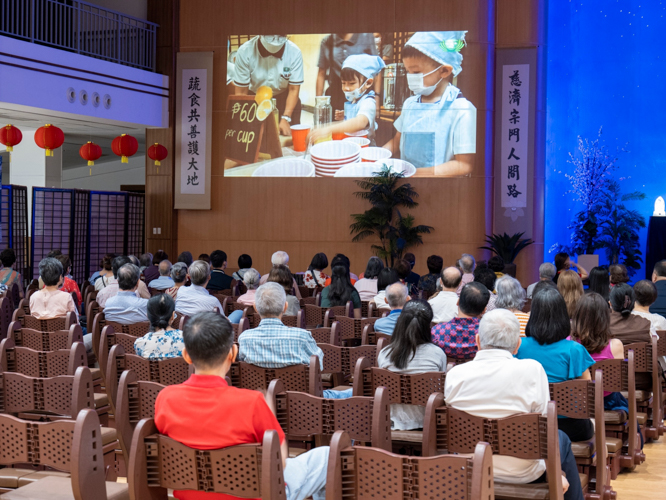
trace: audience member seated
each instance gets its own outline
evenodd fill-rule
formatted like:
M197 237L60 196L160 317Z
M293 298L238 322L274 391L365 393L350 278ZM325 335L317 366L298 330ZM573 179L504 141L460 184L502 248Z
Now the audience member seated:
M479 264L474 273L475 278L474 281L482 284L490 291L490 298L486 308L486 312L496 309L496 305L497 296L494 291L497 278L494 272L486 266L482 268Z
M272 267L280 265L285 265L288 269L289 256L286 252L282 251L277 251L272 255L271 259ZM299 300L302 298L298 286L297 282L293 279L293 286L296 296ZM261 285L267 282L270 274L270 272L261 277L260 284Z
M409 294L417 294L418 290L410 284L407 280L411 273L411 267L409 263L404 259L396 259L394 263L393 268L396 272L398 276L400 282L406 286Z
M175 284L173 286L165 290L165 293L171 296L175 300L178 294L178 290L184 285L187 278L187 271L188 269L185 263L179 262L172 266L171 271L171 278Z
M140 260L134 255L129 255L128 257L130 260L130 262L138 267L140 267Z
M420 290L432 295L437 289L437 282L440 278L443 267L443 258L437 255L430 255L427 259L428 274L421 276L416 287Z
M171 323L175 317L175 302L172 297L166 294L159 294L148 300L147 307L147 316L151 326L149 332L135 341L134 346L136 354L146 359L163 359L182 356L183 345L183 338L182 331L172 327Z
M433 343L443 349L447 357L455 359L472 359L477 352L476 339L480 319L484 313L491 293L481 283L473 282L463 287L458 304L457 314L449 322L436 324L431 331Z
M294 279L292 274L287 266L283 265L276 265L271 270L267 282L275 282L279 284L284 288L288 305L287 311L283 314L290 316L296 316L300 310L300 301L294 294L295 291L293 287Z
M538 283L535 287L533 291L533 294L532 301L536 295L540 293L545 290L552 289L557 290L557 285L552 281L543 281Z
M237 445L263 442L264 431L275 430L278 434L281 442L282 468L285 484L286 500L303 500L311 496L314 500L324 500L329 447L325 446L319 447L293 458L288 458L288 444L280 425L265 401L262 392L229 387L225 378L237 354L237 347L233 344L234 336L231 326L227 319L210 311L193 316L184 327L184 343L183 356L187 363L194 365L194 374L183 384L167 386L159 394L155 403L155 424L159 432L190 447L205 450L219 449ZM210 493L187 491L174 491L175 498L194 500L229 498L234 497Z
M377 281L378 294L372 299L378 309L386 311L390 309L386 296L386 291L387 287L395 283L399 282L399 278L398 273L393 269L389 268L385 268L380 271Z
M226 275L225 270L227 266L227 256L225 252L220 250L215 250L210 255L211 276L206 288L211 291L218 291L230 289L233 278L230 276Z
M520 326L518 320L509 310L497 309L484 315L480 322L477 340L478 352L473 361L453 367L447 374L445 384L445 400L447 405L478 417L498 419L524 413L540 413L545 416L550 398L548 379L543 367L536 361L529 359L517 359L513 356L521 347ZM496 481L517 484L524 484L545 481L545 462L541 460L529 460L503 456L493 456L493 473ZM569 438L560 430L559 435L560 458L563 475L562 480L565 500L583 500L583 493ZM566 310L562 300L562 311L566 317Z
M497 293L495 303L495 307L509 310L515 314L521 326L521 337L525 337L525 328L530 317L530 313L524 313L523 309L525 302L525 292L518 280L508 275L505 275L498 279L495 284Z
M456 316L458 309L458 298L457 291L462 279L461 271L455 267L448 267L441 272L441 282L442 290L433 295L428 301L433 311L433 321L437 323L446 323Z
M555 266L551 263L547 262L541 264L539 268L539 281L528 286L526 296L528 299L532 299L534 289L539 282L543 281L552 281L556 273Z
M170 277L172 266L171 262L167 260L163 260L158 266L159 274L160 276L156 279L148 283L148 287L155 290L166 290L175 286L174 280Z
M662 260L656 263L652 275L652 280L657 289L657 299L650 307L650 313L658 314L666 318L666 260Z
M350 260L346 255L342 254L336 254L333 258L331 262L331 269L337 265L341 264L347 267L347 269L350 269ZM349 274L351 284L353 285L359 280L358 276L350 271ZM328 277L324 284L324 287L329 286L332 278Z
M608 268L605 266L596 266L590 270L589 277L589 288L584 292L589 293L594 292L600 294L607 303L609 301L610 291L610 277Z
M3 267L0 271L0 284L5 285L9 291L13 286L15 282L18 286L19 294L20 298L24 298L23 282L21 274L14 270L13 267L16 261L16 257L13 249L7 248L0 253L0 261Z
M118 271L118 281L119 291L107 300L104 309L105 320L112 321L122 324L132 324L147 321L147 305L148 301L146 298L138 297L136 293L140 279L140 269L131 263L126 263Z
M567 306L567 311L571 319L575 313L578 301L584 294L583 284L579 275L575 272L571 270L567 270L560 273L559 279L557 285L558 290L564 299Z
M152 266L153 257L153 253L144 253L144 254L140 256L140 270L143 276L143 274L144 270Z
M433 316L432 309L427 302L420 300L411 300L404 307L398 319L391 339L391 343L379 353L377 361L379 368L383 368L393 372L404 374L418 374L428 372L445 372L447 361L445 353L438 347L432 343L430 332L430 326ZM425 407L416 405L398 404L391 404L391 412L392 430L410 430L422 428L425 414Z
M642 280L635 284L633 288L635 296L635 305L632 314L637 315L649 320L652 326L651 331L654 336L657 331L666 331L666 318L658 314L650 313L650 306L657 300L657 290L655 284L648 280Z
M252 258L247 254L241 254L238 258L237 262L238 266L238 270L232 274L232 278L238 281L244 281L244 276L247 271L252 268Z
M377 294L377 279L380 272L384 267L384 264L380 258L372 255L369 260L362 278L357 281L354 285L358 292L361 300L368 301L373 299Z
M210 266L210 255L206 253L201 253L203 254L200 254L197 260L201 260L209 264ZM189 269L189 266L188 267Z
M410 289L414 289L418 288L418 283L421 276L413 271L415 264L415 257L413 253L408 253L403 256L405 261L409 263L410 267L410 273L405 279L406 283L408 283Z
M276 282L268 282L258 288L255 298L255 308L261 319L259 326L244 332L239 338L239 349L238 360L265 368L281 368L300 364L309 365L311 356L316 354L323 369L323 353L310 333L305 329L288 327L283 324L281 319L288 307L287 297L283 287ZM342 391L328 390L324 392L324 397L329 398L341 399L351 397L352 389Z
M155 254L152 260L152 265L148 265L143 271L143 275L146 283L149 283L154 280L159 278L159 271L158 267L160 263L164 260L168 260L168 255L162 250L158 250Z
M567 253L562 252L557 254L556 255L554 261L556 269L556 274L553 279L554 283L558 282L560 274L564 271L568 270L573 267L580 276L582 280L588 278L588 272L576 263L571 261Z
M62 254L56 257L61 263L63 267L63 283L61 287L61 290L71 294L71 293L75 293L76 297L76 305L81 304L82 298L80 290L78 285L71 277L71 269L72 265L69 256L64 254Z
M93 273L88 280L94 287L97 279L101 273L105 271L105 261L108 261L110 268L112 260L116 256L113 254L105 254L101 260L100 265L100 270Z
M652 325L649 320L639 315L632 314L635 304L635 295L632 287L625 283L620 283L611 288L610 299L611 310L610 329L611 337L621 340L624 345L639 342L651 342L651 331Z
M105 307L108 300L119 292L118 275L118 271L122 266L131 262L127 256L121 255L113 259L112 266L113 277L109 279L106 286L98 292L96 299L95 299L101 308ZM140 281L135 296L146 299L150 298L150 293L147 287L143 281Z
M217 307L219 314L225 315L221 304L217 297L210 295L206 287L211 278L211 272L209 264L203 261L196 261L189 267L188 276L191 281L191 285L186 287L181 287L178 292L176 299L176 312L190 317L199 312L210 311Z
M75 312L78 317L78 312L76 306L70 293L60 290L63 280L63 267L59 259L46 257L40 261L39 268L40 277L44 283L44 288L32 294L30 298L30 311L32 316L39 319L49 319L66 316L68 312Z
M626 266L622 264L614 264L609 266L610 278L610 287L612 288L617 285L624 283L628 283L630 280L628 275Z
M255 268L245 269L243 276L243 282L247 289L247 292L239 296L237 300L238 303L249 306L254 306L255 302L255 296L261 277L260 273Z
M404 306L411 298L408 293L408 289L404 284L397 282L386 287L385 294L385 299L387 304L390 308L390 313L385 317L378 319L374 324L374 331L389 335L393 334L395 326Z
M518 359L533 359L541 363L548 377L549 383L556 383L574 379L592 380L588 368L595 362L583 345L567 339L571 333L571 324L564 300L557 290L549 289L539 293L533 298L531 314L526 331L527 337L523 339L517 354ZM572 441L582 441L590 439L594 434L594 428L592 422L588 419L558 418L558 427L567 434Z
M112 263L115 257L114 254L107 254L103 257L100 265L102 269L97 273L97 276L93 275L91 279L94 285L96 291L100 291L108 285L109 281L113 279L114 277L112 269Z
M321 293L321 307L327 308L346 305L348 301L352 301L354 310L354 317L361 318L361 300L358 292L351 283L349 276L349 269L342 264L332 267L331 284L324 288Z
M325 253L317 253L312 259L310 265L303 275L303 284L312 290L318 286L324 287L326 282L330 277L322 271L328 267L328 259Z
M189 268L189 267L193 262L193 257L190 251L183 251L185 252L181 252L178 256L177 261L183 263Z
M488 263L488 267L496 274L496 278L500 278L504 276L505 263L502 257L498 255L496 255L489 259Z
M462 279L460 284L456 292L459 296L463 287L468 283L474 281L474 271L476 267L476 262L473 256L465 253L461 257L457 262L457 266L462 274Z

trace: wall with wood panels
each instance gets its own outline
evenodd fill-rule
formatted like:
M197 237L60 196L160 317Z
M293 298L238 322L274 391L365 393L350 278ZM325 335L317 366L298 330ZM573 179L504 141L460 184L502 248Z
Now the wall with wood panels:
M177 226L177 247L172 253L189 250L195 255L219 248L227 251L232 268L239 254L248 252L253 258L255 267L267 272L272 251L280 249L289 252L293 271L304 271L314 253L322 251L330 255L340 251L350 256L353 270L362 271L369 256L371 241L353 244L349 233L350 215L364 210L366 205L353 194L357 187L351 179L301 179L223 178L224 153L222 149L225 117L226 43L228 35L241 33L307 33L444 30L468 30L462 73L457 79L467 98L477 107L477 155L473 176L459 179L409 179L420 195L420 206L412 211L418 223L433 225L436 232L423 238L427 245L413 250L417 257L417 271L425 271L426 255L439 254L451 265L465 251L481 255L477 248L492 228L492 124L493 110L494 0L331 0L288 0L277 2L265 0L189 0L181 3L179 25L180 51L214 51L212 211L179 211ZM157 188L147 190L163 192L167 186L164 182ZM147 172L147 184L158 179Z

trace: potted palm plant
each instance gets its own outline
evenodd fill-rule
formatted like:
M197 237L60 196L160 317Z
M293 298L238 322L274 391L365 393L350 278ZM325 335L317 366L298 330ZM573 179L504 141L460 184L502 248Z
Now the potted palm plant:
M488 246L478 247L481 249L488 250L501 257L505 264L504 273L515 277L516 273L516 266L514 261L520 251L534 242L530 238L521 239L525 232L521 232L510 235L506 233L500 234L486 235L486 242Z
M402 209L416 208L419 204L414 200L418 195L411 185L402 181L404 177L403 172L395 173L386 164L380 171L375 173L373 177L355 181L363 191L353 193L358 197L368 201L372 207L362 213L350 215L354 221L350 226L350 231L353 236L352 241L357 242L371 236L379 237L379 244L374 244L370 247L376 255L384 260L386 266L393 266L396 260L401 259L404 253L411 247L423 244L422 235L431 232L435 229L431 226L416 224L413 215L403 213Z

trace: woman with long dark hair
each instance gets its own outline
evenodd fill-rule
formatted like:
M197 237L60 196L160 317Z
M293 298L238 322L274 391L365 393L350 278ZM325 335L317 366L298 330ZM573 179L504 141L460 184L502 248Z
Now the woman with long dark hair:
M599 266L592 268L589 274L589 286L586 293L598 293L607 303L610 295L610 277L608 268L605 266Z
M372 300L378 291L378 284L377 279L382 269L384 269L384 265L381 259L373 255L369 260L366 267L363 278L359 279L354 285L358 292L362 300Z
M526 329L526 338L523 339L516 356L520 359L533 359L541 363L547 375L549 383L557 383L575 379L591 380L589 369L595 362L583 345L567 339L571 332L571 324L565 301L557 289L547 289L534 296L532 301L530 317ZM558 427L569 436L572 441L582 441L590 439L594 434L594 426L589 419L558 418Z
M433 316L432 308L427 302L420 300L412 300L407 302L399 316L393 333L391 337L391 343L379 353L377 361L379 367L387 369L393 372L405 374L415 374L429 372L445 372L447 360L444 351L439 347L432 343L430 326ZM391 404L391 418L393 425L393 429L400 430L417 429L423 427L425 408L417 405Z
M635 294L631 286L625 283L619 283L611 289L609 302L611 306L610 331L612 337L620 339L625 344L640 342L651 342L651 333L650 335L651 324L649 320L638 315L632 314L635 306Z
M304 274L303 281L304 285L313 289L319 286L325 286L325 283L329 276L322 272L328 265L328 259L325 253L318 253L314 255L308 268Z
M349 269L343 265L337 265L332 268L331 281L330 285L323 289L321 295L321 307L333 307L346 305L348 301L353 301L354 315L355 318L361 318L361 300L358 292L351 283L349 273Z

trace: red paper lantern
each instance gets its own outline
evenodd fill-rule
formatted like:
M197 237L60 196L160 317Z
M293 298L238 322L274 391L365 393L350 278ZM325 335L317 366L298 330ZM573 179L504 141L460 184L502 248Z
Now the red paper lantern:
M153 145L149 147L147 152L150 159L154 160L156 166L160 166L161 164L160 162L168 156L168 152L167 148L163 146L158 143L154 143Z
M102 148L98 145L92 142L93 141L88 141L86 144L82 145L79 151L80 156L84 159L88 161L88 166L93 166L95 160L99 159L102 155Z
M0 129L0 143L6 146L9 152L13 151L13 146L19 144L22 140L22 134L20 130L12 125L8 124Z
M36 131L34 136L35 142L40 148L45 149L46 156L53 156L53 149L59 148L64 142L65 137L63 131L59 128L50 124L46 124L45 126L41 127Z
M126 134L122 134L114 139L112 143L112 150L117 156L121 156L121 163L128 163L128 157L133 155L137 152L138 148L138 143L137 139L132 136Z

